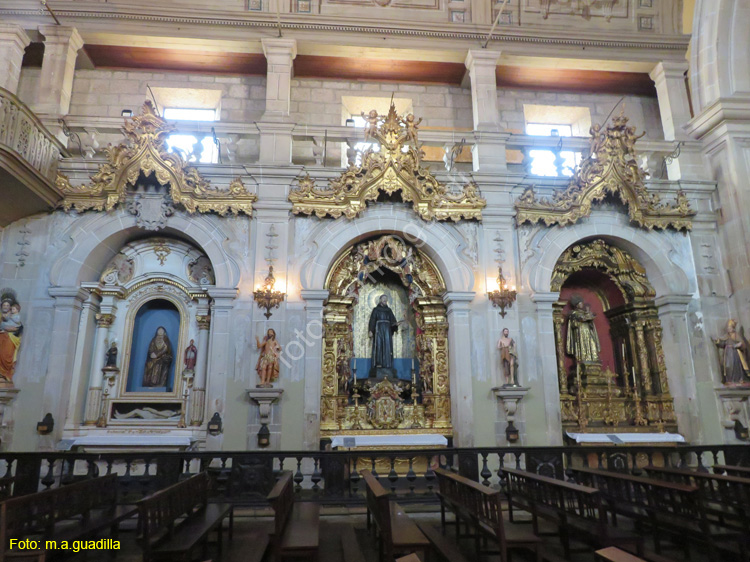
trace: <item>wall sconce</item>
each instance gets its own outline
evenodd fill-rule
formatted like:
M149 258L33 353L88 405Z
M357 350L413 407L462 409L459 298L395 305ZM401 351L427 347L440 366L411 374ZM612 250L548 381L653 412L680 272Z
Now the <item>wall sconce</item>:
M264 316L268 319L272 316L271 309L278 308L285 297L285 293L274 289L275 282L275 278L273 274L273 266L269 265L269 272L264 281L263 285L254 291L253 296L259 308L267 310Z
M47 435L51 433L54 428L54 420L51 413L48 412L44 417L42 421L37 423L36 429L39 435Z
M257 441L258 447L263 448L267 448L270 444L270 431L266 424L262 424L260 429L257 435Z
M218 412L215 412L212 417L209 421L207 425L207 429L208 433L215 436L222 432L223 424L222 420Z
M129 109L123 109L121 113L121 116L127 118L129 118L133 116L133 111Z
M518 429L514 425L513 421L510 421L506 429L506 438L509 443L515 443L520 437Z
M509 287L508 283L503 274L502 265L499 265L499 274L497 278L498 289L493 291L488 291L488 297L495 307L500 307L500 314L503 319L506 315L506 308L508 309L512 307L513 302L515 302L517 294L515 286Z

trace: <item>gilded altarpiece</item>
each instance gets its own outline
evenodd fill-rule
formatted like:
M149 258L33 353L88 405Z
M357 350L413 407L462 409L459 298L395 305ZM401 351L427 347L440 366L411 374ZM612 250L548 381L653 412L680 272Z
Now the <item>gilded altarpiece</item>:
M321 436L356 435L384 432L389 434L422 433L452 434L446 308L441 297L446 286L436 265L417 248L394 236L386 235L353 246L343 253L330 270L326 284L329 294L324 313L321 408ZM352 369L355 352L355 308L362 295L369 293L367 285L377 281L378 275L385 272L399 280L408 297L408 317L414 324L414 350L419 368L419 376L413 373L411 381L383 379L358 379ZM412 337L405 337L406 342L412 341Z
M554 304L553 312L563 428L575 432L652 432L677 430L673 401L669 389L662 345L662 329L654 301L655 293L641 264L627 252L600 239L572 245L559 259L552 277L552 291L562 291L561 300ZM602 350L609 349L613 368L594 363L579 371L571 367L566 344L571 299L562 296L571 279L579 279L578 286L587 288L600 299L609 328L609 333L599 333ZM608 294L602 287L610 283L615 289Z

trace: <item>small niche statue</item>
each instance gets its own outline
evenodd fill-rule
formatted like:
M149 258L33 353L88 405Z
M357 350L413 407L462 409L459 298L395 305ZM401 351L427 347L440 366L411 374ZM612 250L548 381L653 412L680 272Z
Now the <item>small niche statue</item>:
M185 370L188 372L194 372L197 361L197 349L194 344L194 340L192 338L189 345L186 349L184 355L184 360Z
M112 341L110 346L106 352L105 369L110 370L117 370L117 364L118 352L117 341Z
M509 336L509 328L503 328L501 336L497 343L497 347L500 352L500 359L505 381L504 386L518 386L517 373L517 358L516 345L514 339Z
M256 367L260 381L257 388L268 388L272 387L272 382L278 378L279 372L279 357L282 349L276 338L275 330L269 328L262 342L256 335L256 344L260 354Z
M738 322L732 318L727 322L725 334L720 338L714 340L715 344L719 349L721 363L723 384L732 386L739 385L750 385L750 345L744 335L744 329L741 327L738 333L737 328Z

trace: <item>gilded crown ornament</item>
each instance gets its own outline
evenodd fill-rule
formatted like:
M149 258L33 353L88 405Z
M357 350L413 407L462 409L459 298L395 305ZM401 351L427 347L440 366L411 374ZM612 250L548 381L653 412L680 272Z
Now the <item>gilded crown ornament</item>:
M151 101L146 101L141 110L141 114L126 120L123 129L126 141L116 146L110 146L105 149L107 160L91 178L91 183L73 186L64 174L59 173L55 183L64 196L61 206L66 210L75 209L79 211L109 211L126 202L129 187L135 186L139 177L152 178L162 186L169 185L168 195L172 203L181 206L190 214L212 212L222 215L229 213L251 215L256 196L248 191L239 177L233 180L227 189L214 188L196 169L188 164L180 154L168 151L167 137L176 131L176 127L158 116Z
M371 139L380 145L379 151L369 147L363 152L361 165L353 164L336 179L331 180L327 188L317 188L313 179L308 174L298 180L298 187L289 194L293 213L336 218L343 216L352 219L365 210L368 201L375 201L382 192L389 195L399 192L403 201L412 203L415 212L424 220L453 220L470 219L481 220L481 212L487 202L480 197L477 185L470 181L461 192L453 193L428 170L421 165L422 150L418 138L418 127L420 122L411 113L403 117L397 114L395 105L391 104L388 114L382 117L374 110L362 115L366 121L365 140Z
M613 119L613 124L604 130L598 124L591 128L590 153L582 162L566 189L555 192L551 198L538 199L533 187L528 187L516 203L516 220L519 225L525 223L535 224L541 222L548 226L557 225L564 226L573 224L590 215L593 203L602 201L609 195L616 196L627 206L630 219L634 224L647 229L660 229L691 230L692 218L696 213L691 209L687 196L680 189L674 202L668 203L662 202L658 194L649 192L644 183L646 174L637 164L635 146L637 139L634 127L628 127L628 117L621 115Z

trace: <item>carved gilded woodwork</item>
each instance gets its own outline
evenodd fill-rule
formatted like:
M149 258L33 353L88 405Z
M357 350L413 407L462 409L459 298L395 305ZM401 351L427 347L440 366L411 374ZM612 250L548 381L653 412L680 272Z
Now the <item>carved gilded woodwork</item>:
M635 144L638 139L635 134L635 127L627 127L628 119L622 115L613 119L613 124L602 131L599 124L591 128L590 154L583 160L566 189L555 192L551 198L538 198L533 187L527 188L515 203L517 224L535 224L541 222L548 226L557 225L564 226L573 224L590 215L593 203L602 201L608 196L617 197L627 208L631 222L646 229L660 229L691 230L692 218L696 213L691 209L687 196L680 189L674 202L663 202L658 194L649 192L644 183L645 173L638 165Z
M641 264L627 252L600 239L596 239L572 246L562 254L553 272L551 287L553 291L560 291L568 278L575 273L586 270L595 270L605 274L618 287L626 304L605 311L610 323L610 337L629 351L622 361L619 384L615 374L608 370L603 372L599 366L587 369L583 391L579 396L574 385L570 386L571 374L566 371L563 327L565 323L564 309L567 303L560 300L552 306L563 428L575 432L597 432L610 431L615 427L622 432L651 432L677 429L673 403L668 384L662 344L662 329L654 302L655 292ZM625 370L625 361L630 367Z
M182 207L190 214L213 212L223 215L230 213L251 215L256 196L248 191L240 178L234 179L227 189L216 188L193 167L189 165L178 152L168 152L167 139L177 128L157 115L151 102L147 100L142 107L141 114L125 121L123 129L126 141L116 146L110 146L105 149L107 160L92 177L89 184L73 186L66 175L58 174L56 184L64 196L61 206L66 210L75 209L79 211L109 211L126 201L128 190L135 187L140 177L153 178L162 186L169 186L168 195L173 203Z
M446 309L442 299L446 284L435 264L418 249L393 236L387 235L352 246L334 264L325 282L329 293L324 312L321 405L321 432L323 436L370 433L386 430L390 433L431 433L448 434L452 433ZM365 390L369 397L361 402L350 398L349 390L352 374L349 367L354 354L352 319L362 284L371 282L375 271L393 271L407 290L416 321L416 354L419 361L422 384L421 402L404 400L400 395L412 389L413 382L384 380L373 384L366 380L358 380L357 387Z
M337 178L330 181L328 188L317 188L312 178L307 175L298 180L298 187L289 193L293 214L315 215L320 218L328 217L337 218L343 216L353 219L365 210L368 201L375 201L383 193L389 195L399 192L403 201L412 203L415 213L425 220L453 220L470 219L481 220L481 212L487 202L480 197L477 185L473 182L465 185L461 192L453 193L428 170L421 165L422 151L418 138L418 123L411 114L404 117L398 115L392 103L387 117L380 116L373 110L366 118L369 124L365 132L365 140L371 139L379 143L379 151L369 148L363 152L361 165L353 164Z

